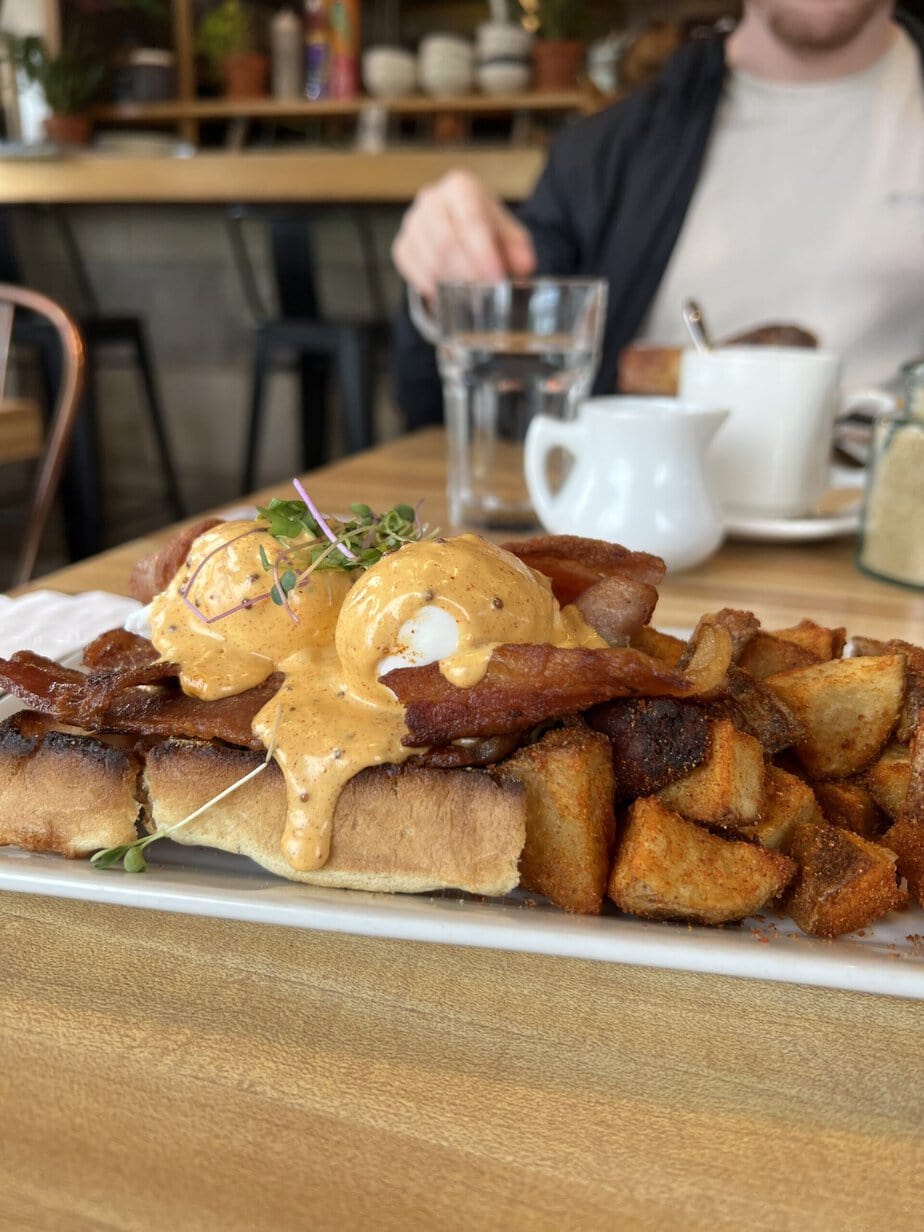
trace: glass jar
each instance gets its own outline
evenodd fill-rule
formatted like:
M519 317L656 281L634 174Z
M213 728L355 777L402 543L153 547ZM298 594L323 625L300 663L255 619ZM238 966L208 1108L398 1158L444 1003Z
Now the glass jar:
M901 410L882 416L875 427L868 473L857 559L860 568L874 576L911 587L924 589L924 362L918 362L905 370L906 378Z

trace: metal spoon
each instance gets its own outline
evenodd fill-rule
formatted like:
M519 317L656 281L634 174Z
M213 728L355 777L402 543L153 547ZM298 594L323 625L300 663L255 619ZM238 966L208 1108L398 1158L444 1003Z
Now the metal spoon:
M682 308L683 319L696 350L702 354L709 353L713 348L712 342L705 324L704 316L701 308L695 300L689 299L684 301Z

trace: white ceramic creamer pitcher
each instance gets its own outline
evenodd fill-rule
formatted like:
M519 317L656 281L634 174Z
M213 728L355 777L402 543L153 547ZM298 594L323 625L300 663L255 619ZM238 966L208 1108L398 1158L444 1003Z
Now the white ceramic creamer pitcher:
M616 396L586 400L570 423L539 414L530 424L525 441L525 472L532 503L541 522L551 533L568 533L618 542L631 549L661 555L670 570L686 569L708 558L723 539L722 513L710 489L706 456L710 441L729 413L725 410L682 402L676 399ZM560 447L572 463L562 486L554 492L548 478L550 453Z

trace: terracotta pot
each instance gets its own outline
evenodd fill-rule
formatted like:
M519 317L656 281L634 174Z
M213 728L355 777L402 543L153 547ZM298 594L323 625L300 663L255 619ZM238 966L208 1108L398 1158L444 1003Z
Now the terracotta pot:
M223 64L223 75L226 98L252 98L266 96L269 73L269 62L267 57L260 53L234 53L226 57Z
M585 45L579 41L539 40L534 43L534 88L538 91L554 91L575 89L578 75L583 66L585 53Z
M93 125L91 116L84 114L73 114L53 113L45 118L44 123L45 134L49 141L63 145L89 145Z

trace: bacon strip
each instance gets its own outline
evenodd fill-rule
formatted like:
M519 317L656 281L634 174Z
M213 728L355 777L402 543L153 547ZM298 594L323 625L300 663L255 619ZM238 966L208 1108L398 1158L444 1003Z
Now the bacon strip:
M604 578L619 576L656 587L664 577L665 565L661 558L642 552L634 552L620 545L599 540L567 535L548 535L517 542L504 543L502 547L551 580L554 595L561 605L572 603L586 590Z
M144 603L148 603L169 584L187 557L195 539L221 523L221 518L204 518L179 531L164 547L138 561L131 573L129 583L130 594Z
M208 702L184 695L175 682L160 683L154 688L126 682L129 672L86 676L31 652L18 652L9 660L0 660L0 684L34 710L68 725L99 731L146 735L181 736L204 739L217 739L259 750L264 746L250 731L254 716L277 692L284 677L274 673L263 684L234 696ZM133 679L156 670L162 678L165 665L158 664L133 670Z
M403 742L410 747L441 745L465 737L484 737L525 730L545 720L579 712L590 706L619 696L686 696L695 686L681 673L637 651L623 648L571 649L540 645L504 644L493 650L484 678L470 688L458 688L444 679L436 663L421 667L394 669L380 679L406 707L406 721L409 733Z
M132 667L145 667L161 659L150 639L122 628L116 628L103 633L87 645L83 652L83 663L88 668L98 670L120 670Z

